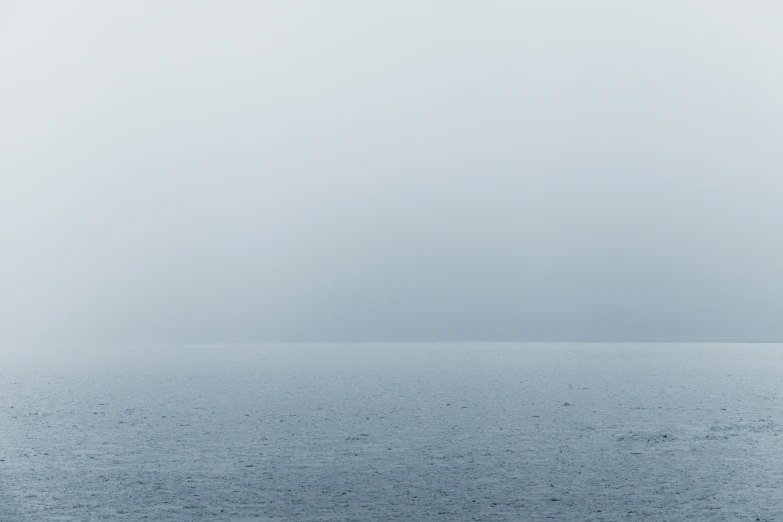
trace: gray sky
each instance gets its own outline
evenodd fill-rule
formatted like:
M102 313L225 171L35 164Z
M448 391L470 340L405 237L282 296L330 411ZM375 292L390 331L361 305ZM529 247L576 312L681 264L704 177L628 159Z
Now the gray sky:
M303 340L597 340L783 336L783 33L779 29L783 8L777 1L399 1L391 2L157 1L4 1L0 13L0 336L35 340L200 341Z

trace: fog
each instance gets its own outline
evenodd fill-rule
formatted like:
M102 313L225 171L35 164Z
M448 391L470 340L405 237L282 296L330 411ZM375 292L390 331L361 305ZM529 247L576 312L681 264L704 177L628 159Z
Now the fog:
M783 337L783 177L781 171L783 128L782 6L775 2L666 1L522 2L175 2L9 1L0 8L0 337L18 340L129 341L668 340Z

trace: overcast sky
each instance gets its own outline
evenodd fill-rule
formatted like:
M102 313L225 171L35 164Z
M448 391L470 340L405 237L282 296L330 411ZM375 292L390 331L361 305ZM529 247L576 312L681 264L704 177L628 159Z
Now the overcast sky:
M41 340L196 341L328 340L585 340L783 337L783 6L777 1L375 1L5 1L0 11L0 337Z

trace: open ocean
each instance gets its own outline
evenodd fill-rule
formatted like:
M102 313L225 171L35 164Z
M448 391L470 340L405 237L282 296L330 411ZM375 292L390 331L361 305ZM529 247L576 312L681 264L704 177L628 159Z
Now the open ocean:
M430 521L614 521L648 520L783 521L783 344L469 344L374 344L68 347L23 349L9 344L0 349L0 521L347 521L392 520Z

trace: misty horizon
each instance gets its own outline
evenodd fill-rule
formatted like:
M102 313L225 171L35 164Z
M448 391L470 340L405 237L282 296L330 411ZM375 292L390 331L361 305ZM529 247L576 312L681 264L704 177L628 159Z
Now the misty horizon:
M0 10L0 522L87 520L184 522L385 521L783 521L783 146L783 3L709 0L640 2L621 0L358 1L146 0L4 0Z

